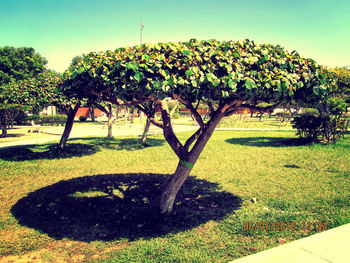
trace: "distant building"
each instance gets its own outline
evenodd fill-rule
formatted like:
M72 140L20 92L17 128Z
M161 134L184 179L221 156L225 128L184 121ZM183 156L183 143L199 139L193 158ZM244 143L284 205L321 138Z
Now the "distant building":
M92 117L91 116L91 108L87 107L80 107L77 112L75 116L75 118L78 118L82 116L88 118ZM94 114L95 118L104 117L106 117L106 114L100 110L96 108L94 108Z

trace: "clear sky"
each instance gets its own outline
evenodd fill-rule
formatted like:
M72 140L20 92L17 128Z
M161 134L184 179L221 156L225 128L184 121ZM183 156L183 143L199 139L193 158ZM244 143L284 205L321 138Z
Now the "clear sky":
M315 59L319 64L330 66L343 66L350 65L350 0L199 0L122 0L0 0L0 46L32 47L49 61L48 67L57 71L62 72L68 67L73 57L90 51L113 50L118 47L138 45L140 41L140 19L144 23L143 38L143 43L151 43L177 41L186 41L192 38L203 40L213 39L222 40L239 40L248 38L260 43L280 44L290 51L297 50L302 56Z

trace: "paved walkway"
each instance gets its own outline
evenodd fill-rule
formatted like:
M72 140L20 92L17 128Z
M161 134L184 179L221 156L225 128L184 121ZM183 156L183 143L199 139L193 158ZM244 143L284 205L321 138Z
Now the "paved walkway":
M283 245L252 255L229 262L232 263L343 263L350 262L350 223L336 228L312 235L312 236L300 239L287 244Z
M60 126L40 126L40 132L45 134L45 137L30 139L18 140L10 142L0 143L0 148L6 148L18 146L39 144L43 143L59 141L63 132L64 127ZM95 137L100 137L107 136L108 131L106 125L74 125L69 138L72 139L72 138ZM141 136L144 130L144 126L139 124L135 124L131 125L114 125L112 130L113 136ZM198 126L186 125L177 125L173 127L175 132L198 130ZM162 130L159 128L152 125L149 134L162 134ZM32 129L29 125L27 129Z
M17 146L32 145L50 142L59 141L63 132L64 128L63 126L40 126L40 132L45 134L45 137L12 141L13 142L0 143L0 148L7 148ZM70 139L72 138L95 137L93 136L100 137L107 136L107 125L74 125L70 135ZM124 125L123 123L119 125L113 125L113 136L141 136L144 130L144 126L140 124L131 124ZM174 125L174 131L176 132L193 131L198 129L198 126L190 125ZM256 129L248 128L216 128L216 130L231 130L235 131L239 130L262 131L276 131L276 129L264 129L260 128ZM152 124L149 134L162 134L162 130ZM28 125L28 129L32 129L32 127Z

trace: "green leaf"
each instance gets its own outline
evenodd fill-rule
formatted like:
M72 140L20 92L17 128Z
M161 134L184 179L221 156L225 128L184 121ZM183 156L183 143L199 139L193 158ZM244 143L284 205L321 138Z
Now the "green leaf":
M173 86L175 82L174 78L170 78L167 80L167 84L170 86Z
M180 79L176 82L180 85L184 85L185 83L184 79L180 78L182 79Z
M225 98L229 97L229 92L225 91L222 91L222 97Z
M276 84L278 91L281 91L281 84L280 80L276 80Z
M144 76L143 73L137 73L139 72L135 73L134 77L137 82L140 83Z
M166 92L171 88L167 85L163 85L162 88L163 91Z
M313 91L318 97L320 95L320 91L319 87L315 86L317 87L313 87Z
M193 80L192 79L191 83L193 87L198 87L197 81Z
M153 81L153 84L152 82L154 89L159 90L163 87L160 86L162 86L160 82L158 81Z
M212 73L208 73L207 72L206 77L208 81L209 82L211 83L216 79L218 78Z
M182 52L185 56L189 56L191 54L191 50L183 50Z
M219 81L221 80L217 78L212 81L212 85L215 87L219 86L221 81Z
M253 79L247 78L246 77L245 86L248 90L252 90L252 89L257 87L255 81Z
M185 73L187 77L189 77L193 75L193 74L192 70L187 70Z
M251 57L248 59L249 63L253 63L258 62L258 58L256 57Z

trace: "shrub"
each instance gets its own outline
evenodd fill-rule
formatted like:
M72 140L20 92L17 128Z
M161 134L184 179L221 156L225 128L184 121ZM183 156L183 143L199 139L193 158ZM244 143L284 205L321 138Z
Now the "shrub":
M41 125L57 125L55 126L63 125L65 124L67 120L67 116L65 115L52 115L48 116L40 116Z
M319 110L314 108L304 108L302 114L305 116L315 116L315 117L320 115Z
M180 116L179 112L175 112L172 117L172 118L177 119L181 118L180 117Z
M15 123L16 121L16 124L21 125L27 124L29 121L29 117L24 111L20 111L18 115L14 120Z
M80 116L79 119L79 121L84 122L87 120L87 117L83 116Z
M280 120L278 121L283 122L287 119L287 121L290 117L291 119L291 113L289 112L279 112L275 114L277 120Z
M301 115L293 119L292 124L293 128L297 129L297 135L301 138L307 139L307 140L316 142L322 140L328 142L333 142L337 141L341 137L343 137L347 129L347 123L345 119L338 115L328 116L329 117L324 117L309 115Z
M28 120L29 122L34 121L35 124L41 124L41 119L40 115L36 114L32 114L34 115L28 116Z

